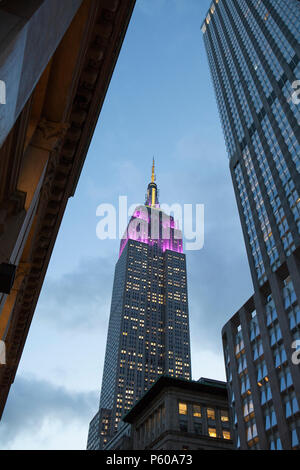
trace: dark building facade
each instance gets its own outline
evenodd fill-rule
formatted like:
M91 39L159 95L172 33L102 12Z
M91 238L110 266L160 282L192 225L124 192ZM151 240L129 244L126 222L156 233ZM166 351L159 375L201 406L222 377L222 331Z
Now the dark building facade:
M134 7L134 0L4 0L0 2L0 419L3 412L10 388L14 381L52 252L68 200L74 195L89 146ZM1 354L5 346L5 361Z
M159 207L153 164L152 181L148 186L145 205L137 207L129 223L120 245L120 252L115 272L100 401L99 418L91 421L87 449L102 448L116 432L121 418L156 380L158 376L165 374L190 380L191 376L190 344L188 310L186 258L182 251L182 233L176 227L173 217L167 216Z
M202 378L198 381L188 381L173 377L161 376L146 393L124 417L125 424L116 437L115 442L111 441L106 449L163 450L228 450L233 449L231 425L229 414L226 383Z
M230 402L234 418L236 447L243 449L299 449L300 433L300 368L295 359L295 343L300 337L300 270L299 266L300 250L300 105L295 91L300 77L300 3L296 0L214 0L202 26L202 30L230 161L230 168L247 251L255 293L223 328L223 340Z

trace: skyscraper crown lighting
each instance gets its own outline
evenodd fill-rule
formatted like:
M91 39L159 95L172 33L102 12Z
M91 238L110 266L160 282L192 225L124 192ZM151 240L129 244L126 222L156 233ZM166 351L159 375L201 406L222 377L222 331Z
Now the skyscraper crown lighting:
M177 228L173 217L164 213L160 208L158 197L158 189L155 180L155 163L153 158L151 181L148 186L147 191L145 205L138 206L135 210L131 218L121 241L119 255L120 257L129 239L130 240L136 240L151 246L155 245L163 252L169 250L180 253L183 253L183 247L182 232Z

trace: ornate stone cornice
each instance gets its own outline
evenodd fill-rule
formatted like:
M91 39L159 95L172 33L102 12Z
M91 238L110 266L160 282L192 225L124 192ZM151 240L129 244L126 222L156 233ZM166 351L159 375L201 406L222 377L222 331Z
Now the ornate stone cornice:
M106 92L133 9L136 0L91 0L91 8L98 13L91 18L88 36L88 44L78 67L79 71L73 100L65 123L55 123L42 119L30 144L51 152L46 172L36 216L37 222L27 271L20 287L12 314L12 319L7 338L7 365L0 369L0 418L2 413L10 386L14 379L43 281L68 198L73 195L105 96Z
M44 118L42 118L38 125L31 142L31 145L51 152L57 148L61 145L65 137L66 133L70 126L70 123L57 123L49 121Z

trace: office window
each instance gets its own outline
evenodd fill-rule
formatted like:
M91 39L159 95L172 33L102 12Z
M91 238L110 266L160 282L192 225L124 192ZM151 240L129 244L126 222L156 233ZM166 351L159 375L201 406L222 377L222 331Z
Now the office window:
M202 434L202 426L201 422L194 422L194 430L195 434L200 435Z
M229 431L227 431L223 430L223 439L231 439L231 436Z
M185 403L179 403L179 414L182 415L187 415L187 404Z
M188 430L187 418L184 417L180 417L179 424L180 430L184 432L187 432Z
M224 410L221 410L221 421L224 422L229 422L229 415L228 411Z
M207 418L210 420L215 420L215 410L210 408L207 408Z
M193 416L197 418L201 418L201 407L198 405L193 405Z
M217 436L216 428L208 428L208 433L210 437L216 438Z

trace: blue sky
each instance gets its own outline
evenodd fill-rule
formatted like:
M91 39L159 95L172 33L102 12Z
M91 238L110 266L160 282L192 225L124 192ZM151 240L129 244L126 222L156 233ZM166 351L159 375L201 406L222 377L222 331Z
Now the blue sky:
M0 427L0 449L85 449L88 425L98 406L114 270L119 248L119 240L99 240L96 236L96 207L102 203L118 204L119 195L127 195L129 204L142 203L151 174L152 156L156 159L156 171L161 203L205 204L205 242L202 251L187 251L187 260L193 379L203 376L225 379L220 329L252 293L252 286L230 174L228 161L200 28L211 2L206 0L138 0L136 5L95 132L74 199L70 199L61 227L18 371Z

